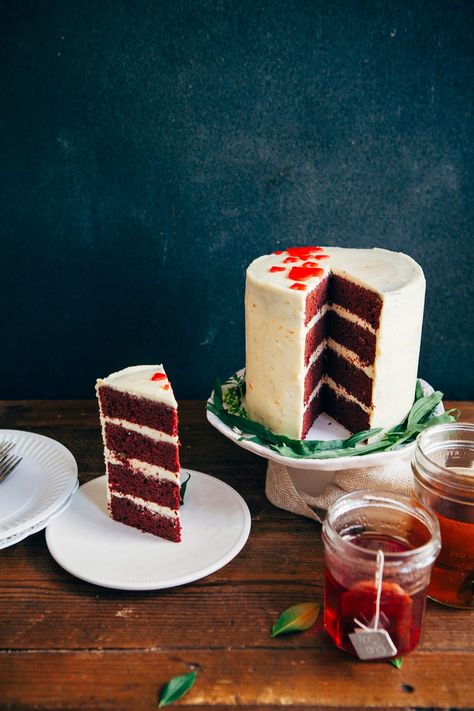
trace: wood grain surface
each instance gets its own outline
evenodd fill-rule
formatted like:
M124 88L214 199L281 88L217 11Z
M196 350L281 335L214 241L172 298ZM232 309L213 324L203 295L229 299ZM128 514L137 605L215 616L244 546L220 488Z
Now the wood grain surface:
M62 570L49 555L43 531L0 553L0 709L154 709L163 686L171 676L197 670L196 686L177 704L212 708L235 706L250 708L318 708L468 709L474 707L474 625L471 611L453 610L428 602L421 643L398 670L384 662L362 663L337 650L323 631L321 616L312 630L272 640L269 629L280 612L294 603L322 599L322 546L319 524L274 508L264 495L265 462L231 443L207 425L203 402L185 401L179 404L182 466L206 472L229 483L246 499L252 513L252 530L247 544L238 556L223 569L195 583L169 590L134 593L110 590L85 583ZM0 402L0 427L35 431L61 441L77 458L81 483L105 473L95 401ZM474 422L474 403L445 403L462 408L462 420Z

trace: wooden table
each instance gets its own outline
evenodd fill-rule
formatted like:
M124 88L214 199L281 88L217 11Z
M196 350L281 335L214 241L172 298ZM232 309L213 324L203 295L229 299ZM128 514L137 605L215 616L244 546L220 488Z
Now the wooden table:
M474 616L468 611L451 610L429 602L420 647L406 659L400 671L386 662L362 663L338 651L323 632L321 619L308 632L272 639L268 630L281 611L294 603L321 599L323 590L321 534L317 524L274 508L264 497L265 461L231 444L206 423L203 402L183 401L180 412L183 466L200 470L227 481L243 495L252 513L252 529L248 543L236 559L215 574L190 585L162 591L131 593L104 589L78 580L61 569L49 555L43 531L12 547L0 551L0 709L154 709L161 688L170 677L196 669L197 683L181 703L205 708L235 706L248 707L379 708L474 708ZM92 401L43 402L0 402L0 426L34 431L57 439L70 449L78 461L81 483L104 473L96 403ZM474 422L474 403L446 403L462 408L462 419Z

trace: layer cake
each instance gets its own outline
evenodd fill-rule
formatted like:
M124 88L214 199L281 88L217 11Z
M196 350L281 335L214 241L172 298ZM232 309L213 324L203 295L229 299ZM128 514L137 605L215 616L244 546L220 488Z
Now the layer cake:
M246 329L246 404L249 416L277 433L300 439L305 437L318 413L325 411L352 432L378 427L388 428L402 422L413 403L416 381L424 306L425 280L421 267L407 255L382 249L358 249L327 247L297 247L256 258L247 269L245 303Z
M162 365L128 367L97 381L96 388L99 406L107 475L108 511L112 518L125 524L176 542L181 540L181 530L179 517L180 499L178 420L177 404L169 381Z

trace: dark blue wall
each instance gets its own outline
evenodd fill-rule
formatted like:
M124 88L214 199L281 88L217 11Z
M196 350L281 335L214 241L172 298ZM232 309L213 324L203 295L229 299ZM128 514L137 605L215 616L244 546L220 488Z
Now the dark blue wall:
M245 267L254 257L279 247L309 243L348 246L381 246L410 253L425 269L428 287L420 373L452 398L474 398L473 353L473 71L474 5L470 0L443 2L276 0L172 0L23 1L1 2L0 202L2 319L1 398L91 397L95 378L132 363L165 362L179 397L205 397L216 375L225 376L244 363L243 294Z

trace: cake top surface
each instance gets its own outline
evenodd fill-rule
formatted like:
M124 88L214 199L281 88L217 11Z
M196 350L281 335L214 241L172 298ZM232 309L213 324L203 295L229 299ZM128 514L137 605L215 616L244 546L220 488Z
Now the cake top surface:
M247 272L249 278L259 282L263 282L278 289L284 288L298 292L304 297L305 293L326 277L329 272L354 281L362 286L383 294L394 292L416 283L424 284L424 276L421 267L410 257L403 253L377 248L366 249L334 247L299 247L275 252L258 258L249 265Z
M107 376L106 378L97 380L97 387L106 385L114 389L168 405L168 406L176 409L177 405L172 388L165 371L163 365L159 365L141 365L128 367Z

